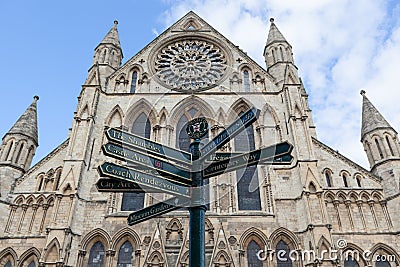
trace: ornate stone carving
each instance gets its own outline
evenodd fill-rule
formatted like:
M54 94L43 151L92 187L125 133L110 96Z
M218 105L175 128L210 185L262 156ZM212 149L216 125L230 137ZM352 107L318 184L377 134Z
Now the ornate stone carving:
M206 90L216 85L224 75L227 67L227 62L225 54L217 45L204 40L197 40L187 39L178 41L169 44L159 50L155 60L155 69L157 77L168 87L174 90L186 92L195 91L201 91Z

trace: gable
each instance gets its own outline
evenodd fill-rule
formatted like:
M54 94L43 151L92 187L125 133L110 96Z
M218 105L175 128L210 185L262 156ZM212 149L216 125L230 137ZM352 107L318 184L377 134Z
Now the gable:
M109 83L106 89L106 93L128 93L132 92L139 93L185 92L191 93L209 90L213 92L224 91L232 91L236 81L242 85L235 89L239 92L244 91L243 71L249 71L248 82L252 84L253 90L268 91L274 91L278 90L274 83L274 79L260 66L245 53L193 12L189 12L130 59L119 69L110 76Z

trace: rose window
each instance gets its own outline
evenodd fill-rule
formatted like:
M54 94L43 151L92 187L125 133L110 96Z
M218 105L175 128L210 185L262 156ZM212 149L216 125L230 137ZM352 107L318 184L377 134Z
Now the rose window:
M208 89L214 86L222 78L225 73L226 67L226 57L220 48L215 45L205 41L193 40L182 40L168 45L160 50L156 58L155 63L156 74L166 85L174 90L181 91L200 91Z

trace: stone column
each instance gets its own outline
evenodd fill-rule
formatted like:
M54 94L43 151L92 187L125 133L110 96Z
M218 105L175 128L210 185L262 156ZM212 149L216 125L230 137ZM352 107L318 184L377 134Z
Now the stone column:
M32 233L31 232L35 218L38 207L38 204L33 204L32 206L33 212L31 220L29 226L28 233Z
M28 208L28 205L26 204L22 204L22 211L23 209L22 213L18 226L17 231L20 232L24 219L26 212Z
M10 213L5 229L4 233L9 232L11 224L14 218L16 211L18 207L17 205L12 204L11 207Z
M364 214L362 207L362 202L363 201L359 200L356 202L359 210L359 212L361 216L363 227L364 230L366 230L367 226L366 228L366 224Z

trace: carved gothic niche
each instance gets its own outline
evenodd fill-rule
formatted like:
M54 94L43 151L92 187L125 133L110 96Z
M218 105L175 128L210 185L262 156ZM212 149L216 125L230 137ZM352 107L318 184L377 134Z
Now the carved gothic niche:
M183 240L183 227L181 223L178 219L174 218L168 224L166 228L166 241L168 242L177 243L181 243Z
M214 242L214 228L212 224L209 219L206 218L205 221L205 233L206 231L205 242L207 244L213 244Z

